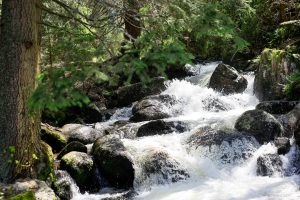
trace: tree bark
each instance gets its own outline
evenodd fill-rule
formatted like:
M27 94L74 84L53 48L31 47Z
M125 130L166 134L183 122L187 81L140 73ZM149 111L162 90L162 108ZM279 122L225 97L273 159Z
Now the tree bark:
M40 152L40 139L39 135L40 123L40 119L39 115L30 116L26 104L36 86L36 78L38 71L40 44L40 31L39 27L41 16L40 6L41 0L3 0L2 10L0 48L0 139L0 182L11 182L18 178L31 177L33 178L37 176L37 171L36 166Z
M141 25L142 27L141 20L139 14L139 1L137 0L124 0L125 5L125 15L124 19L125 25L125 33L124 35L125 39L131 41L136 39L140 36L141 32Z

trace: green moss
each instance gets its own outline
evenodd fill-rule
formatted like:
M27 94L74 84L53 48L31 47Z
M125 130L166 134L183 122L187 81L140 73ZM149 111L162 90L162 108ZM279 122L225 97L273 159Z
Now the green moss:
M44 142L42 142L42 147L41 166L39 172L38 179L45 181L45 180L50 179L51 182L53 182L55 178L54 173L54 166L53 162L54 158L51 147L49 145Z
M31 191L26 192L22 193L10 198L10 200L36 200L36 199L33 192Z

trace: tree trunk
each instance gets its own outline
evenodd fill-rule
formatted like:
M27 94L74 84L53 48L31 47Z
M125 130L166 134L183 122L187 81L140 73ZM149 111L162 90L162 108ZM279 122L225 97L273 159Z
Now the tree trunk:
M141 20L139 14L139 1L137 0L124 0L125 5L125 16L124 20L125 24L125 33L124 35L125 39L131 41L136 39L140 36L141 32Z
M40 6L41 0L3 0L2 13L0 47L0 134L0 182L11 182L18 178L31 177L36 177L37 173L36 166L41 147L40 146L39 130L40 128L40 120L38 115L30 116L26 104L36 86L36 78L38 71L40 44L39 27L41 16Z

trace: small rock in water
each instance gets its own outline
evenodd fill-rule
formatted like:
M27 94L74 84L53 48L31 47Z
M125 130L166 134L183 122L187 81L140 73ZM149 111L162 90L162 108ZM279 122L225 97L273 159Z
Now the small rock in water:
M267 154L259 157L258 156L257 163L257 170L256 172L258 176L271 176L275 174L276 173L280 173L283 171L282 166L283 163L282 162L278 154Z
M250 134L254 136L257 140L259 143L269 142L275 139L275 137L279 137L282 136L283 132L284 132L283 127L280 123L275 117L268 113L264 111L260 110L249 110L244 113L240 116L236 122L235 127L238 131L245 132Z
M61 159L64 155L70 152L75 151L80 152L87 153L87 147L83 144L77 141L74 141L70 143L63 149L62 150L57 156L57 159Z
M221 62L215 70L212 75L209 83L209 87L214 89L215 90L224 94L240 93L244 91L247 87L248 82L247 81L242 75L240 75L236 69L228 65L222 64Z
M59 171L55 171L55 175L56 179L54 183L53 182L53 187L56 194L61 200L68 200L72 199L73 195L71 187L72 187L72 184L75 184L72 178L71 177L66 171L58 170Z
M278 137L280 138L276 138L274 142L276 147L278 148L278 151L277 151L279 155L283 155L289 152L291 146L290 144L290 140L288 138L284 137Z
M183 123L179 122L166 122L162 120L157 120L146 123L139 128L137 133L136 136L139 137L147 136L158 135L168 134L176 131L177 132L181 133L187 130L186 126Z

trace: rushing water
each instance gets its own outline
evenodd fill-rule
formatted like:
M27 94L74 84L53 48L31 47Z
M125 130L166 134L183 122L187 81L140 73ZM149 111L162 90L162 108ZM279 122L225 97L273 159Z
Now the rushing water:
M225 96L207 87L211 75L218 63L210 63L205 65L199 65L195 68L191 68L196 75L182 80L174 80L166 83L168 88L162 93L172 95L177 99L176 104L168 107L168 111L172 116L169 120L183 121L189 125L190 130L180 134L174 133L166 135L152 136L135 139L122 139L125 146L134 159L135 175L134 190L138 193L133 199L166 200L192 200L196 199L207 200L238 200L245 199L268 200L293 200L300 199L300 193L299 189L300 181L299 176L293 175L293 166L291 165L295 152L299 151L294 145L288 154L280 157L284 164L285 172L288 176L278 173L270 177L256 176L256 160L260 155L277 152L276 147L271 143L260 146L254 139L246 139L236 140L230 143L226 142L208 147L197 147L186 144L187 139L200 127L210 126L215 129L233 129L236 119L247 110L254 109L258 101L253 94L254 75L250 74L245 75L248 81L248 86L244 93ZM159 174L145 177L142 166L149 152L154 150L165 152L172 158L176 160L177 164L188 173L189 177L173 184L171 179L162 178ZM108 191L102 190L102 194L76 194L73 199L98 199L109 197ZM130 107L119 110L112 118L113 121L127 119L131 114ZM169 169L162 169L167 173ZM246 151L247 156L242 157ZM224 154L227 155L224 161Z

